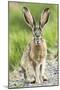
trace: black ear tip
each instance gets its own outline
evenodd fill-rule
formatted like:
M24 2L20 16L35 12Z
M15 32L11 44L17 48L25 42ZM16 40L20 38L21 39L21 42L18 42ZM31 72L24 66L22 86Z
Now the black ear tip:
M49 8L45 8L44 11L45 13L45 11L49 11Z
M28 11L27 7L23 7L23 11L26 10L24 11Z

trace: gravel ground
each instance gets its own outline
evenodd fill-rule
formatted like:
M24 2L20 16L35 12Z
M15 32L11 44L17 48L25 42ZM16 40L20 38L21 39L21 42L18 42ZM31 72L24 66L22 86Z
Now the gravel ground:
M29 87L42 86L52 86L59 85L59 72L58 65L59 67L58 62L55 58L52 62L52 60L47 60L46 65L46 71L48 79L48 81L45 81L39 85L35 84L37 83L34 84L28 83L23 79L19 80L21 79L17 80L9 80L9 88L18 88L25 87Z

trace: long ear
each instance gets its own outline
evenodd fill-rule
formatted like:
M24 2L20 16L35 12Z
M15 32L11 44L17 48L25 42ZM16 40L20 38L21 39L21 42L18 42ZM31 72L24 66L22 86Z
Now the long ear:
M35 21L28 8L27 7L23 7L23 9L24 17L27 23L31 28L35 25Z
M41 18L39 22L39 26L43 28L43 26L47 23L49 16L49 8L45 8L41 15Z

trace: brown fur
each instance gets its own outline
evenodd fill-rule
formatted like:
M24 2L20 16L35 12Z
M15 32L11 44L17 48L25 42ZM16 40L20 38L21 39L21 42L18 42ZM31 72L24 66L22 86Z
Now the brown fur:
M41 61L41 57L42 58L46 57L47 52L47 48L46 43L44 39L43 40L42 38L41 43L40 45L35 45L33 41L31 42L31 46L30 57L34 62L39 63L37 62L41 63L44 61ZM35 60L37 61L34 61Z

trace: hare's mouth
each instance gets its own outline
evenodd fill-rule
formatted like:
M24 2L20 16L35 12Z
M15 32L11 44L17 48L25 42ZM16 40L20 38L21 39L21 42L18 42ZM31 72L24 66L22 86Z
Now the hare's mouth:
M36 39L35 37L34 41L35 45L40 45L41 41L40 37L39 39Z
M39 45L40 45L40 43L42 42L38 41L34 44Z

